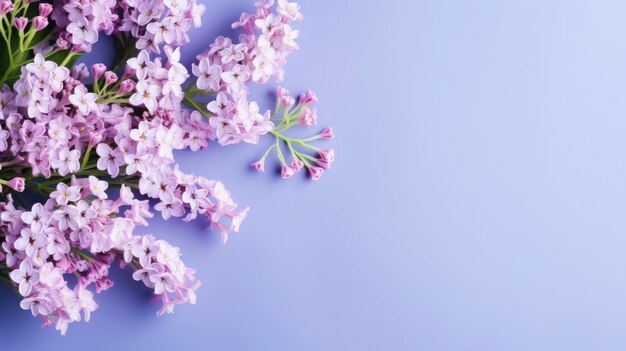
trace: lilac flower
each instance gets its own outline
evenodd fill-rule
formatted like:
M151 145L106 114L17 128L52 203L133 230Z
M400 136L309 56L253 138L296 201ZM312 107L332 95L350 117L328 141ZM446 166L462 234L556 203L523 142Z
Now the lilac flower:
M282 15L291 20L295 21L302 20L303 16L300 12L300 4L293 2L289 2L286 0L278 0L278 7L277 12Z
M141 121L136 129L131 130L130 135L131 139L137 142L137 149L141 152L145 152L149 148L153 148L157 146L156 138L156 129L150 127L149 123L145 121Z
M207 106L208 110L216 114L220 117L225 117L230 112L234 110L235 104L231 101L229 101L223 93L218 93L216 100L210 102Z
M34 231L29 228L23 228L20 235L14 243L14 247L25 252L27 256L31 257L35 255L35 252L46 244L46 238L43 233Z
M39 202L33 206L31 211L26 211L21 214L21 218L24 223L30 225L31 230L37 233L41 232L45 225L47 225L50 215L43 207Z
M230 71L223 72L221 75L221 79L227 84L231 92L237 94L241 92L242 88L249 77L249 75L242 65L237 64L232 67Z
M66 175L78 171L80 167L80 163L79 161L80 155L80 151L76 150L71 150L64 148L57 153L52 156L54 157L51 161L51 166L57 169L60 175Z
M58 183L55 191L50 194L50 198L56 199L56 203L63 206L68 204L68 202L74 202L80 200L80 192L78 186L69 186L64 183ZM34 211L36 205L33 208Z
M158 85L151 84L145 81L140 81L136 86L136 92L130 97L129 102L135 106L139 106L144 105L150 112L154 112L157 106L157 98L161 91L161 89Z
M97 168L100 170L105 170L113 177L117 177L119 173L119 169L122 164L123 166L125 162L123 153L118 150L113 150L109 145L105 144L99 144L96 149L98 156L101 156L97 162Z
M108 187L108 183L104 181L99 180L95 177L93 176L89 176L89 188L92 194L96 196L97 198L101 199L105 199L109 198L105 191Z
M174 20L170 17L166 18L159 22L154 22L147 25L147 31L153 35L154 35L154 42L158 44L164 42L168 44L172 44L178 35L172 22Z
M136 72L137 78L144 79L148 76L148 72L154 71L155 65L150 60L149 53L145 50L141 50L138 56L134 58L129 59L127 63L129 67L133 68Z
M91 43L95 43L98 37L98 33L92 26L85 18L81 18L81 19L75 22L70 23L67 27L67 31L72 35L71 42L76 45L81 44L84 42L91 44Z
M97 95L93 93L88 93L86 88L82 86L77 86L74 90L73 94L69 96L69 100L73 105L77 107L80 112L85 116L89 114L93 110L97 110L97 106L96 102L97 98Z
M19 291L23 296L27 296L31 293L33 285L39 281L39 273L33 266L30 260L26 259L20 263L19 269L12 271L10 274L11 279L16 283L19 284Z
M137 172L143 173L147 173L149 170L149 163L152 159L154 155L148 154L142 155L142 156L134 154L124 155L124 159L127 165L126 168L126 172L129 176Z
M220 76L222 72L220 66L216 65L211 65L208 59L201 59L198 65L192 65L192 73L198 77L197 84L198 88L204 90L208 89L217 90L219 89Z
M72 205L67 205L56 210L52 213L52 217L56 220L58 224L58 228L61 230L65 230L69 228L76 229L80 227L77 222L80 211L76 206Z
M137 257L142 267L147 267L150 263L153 256L158 252L159 248L155 243L154 237L147 235L141 239L141 244L133 246L131 250L132 254Z

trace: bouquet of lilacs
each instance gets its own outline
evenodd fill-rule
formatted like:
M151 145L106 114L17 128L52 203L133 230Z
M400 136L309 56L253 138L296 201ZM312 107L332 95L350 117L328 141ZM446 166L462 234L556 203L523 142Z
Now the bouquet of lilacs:
M256 2L256 12L243 14L233 26L242 32L237 40L220 36L198 56L190 72L180 62L180 50L189 42L188 29L200 26L205 7L194 0L55 0L46 3L32 0L0 0L0 278L21 297L21 307L64 333L70 323L85 320L98 308L93 295L113 286L108 272L113 263L133 270L132 277L153 290L155 299L163 303L157 314L171 313L177 304L194 303L199 285L192 270L181 261L179 249L143 231L156 211L165 219L178 216L187 222L201 216L227 240L229 233L237 232L249 208L240 209L222 182L183 172L175 162L173 150L189 149L195 151L207 148L211 142L226 146L243 142L256 144L264 134L276 140L252 166L262 172L268 155L273 151L280 162L282 178L288 178L305 168L313 180L318 179L334 160L333 149L322 149L310 144L316 140L334 138L330 127L308 138L289 137L286 133L294 126L316 126L315 94L309 91L296 97L278 86L275 110L262 112L258 103L249 98L252 85L282 80L287 56L299 48L295 41L299 34L291 25L302 19L299 4L285 0ZM115 37L118 43L116 62L110 67L98 63L89 67L75 62L103 35Z

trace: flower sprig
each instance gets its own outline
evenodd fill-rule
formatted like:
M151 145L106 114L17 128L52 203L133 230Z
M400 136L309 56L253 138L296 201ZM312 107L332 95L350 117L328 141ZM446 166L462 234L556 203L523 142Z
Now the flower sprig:
M302 126L309 127L317 124L317 109L308 107L317 101L317 97L313 92L309 91L299 96L297 103L294 97L290 96L289 91L279 86L276 90L276 103L275 112L270 119L279 122L275 129L269 132L275 137L275 143L268 148L260 160L252 163L252 167L261 172L265 171L265 161L271 151L275 152L281 164L281 175L283 179L288 179L303 168L307 169L311 179L316 180L320 178L325 170L329 169L334 161L334 149L324 149L311 145L311 142L321 139L334 139L332 128L326 128L321 133L305 138L294 138L286 136L285 132L296 126ZM287 149L287 153L290 157L290 162L288 162L282 147ZM319 156L317 157L310 156L311 151ZM282 116L277 116L282 109Z

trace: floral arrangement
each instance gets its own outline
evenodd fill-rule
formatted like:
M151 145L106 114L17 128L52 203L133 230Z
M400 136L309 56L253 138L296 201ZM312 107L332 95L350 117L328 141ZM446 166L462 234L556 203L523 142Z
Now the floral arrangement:
M291 25L302 19L299 4L285 0L256 2L256 12L243 14L232 26L242 32L237 40L218 36L197 59L190 72L180 62L180 50L189 42L188 29L200 26L205 7L194 0L21 0L0 0L0 278L20 296L22 308L43 319L43 326L53 325L64 335L70 323L88 319L97 306L93 295L113 286L108 272L113 263L133 270L132 277L146 285L162 305L157 314L172 313L176 304L194 303L199 285L192 270L181 261L179 249L152 235L140 233L157 211L165 219L178 216L187 222L201 216L207 218L212 229L219 231L225 244L229 233L237 232L249 209L238 207L222 182L183 172L177 165L172 151L186 149L198 152L213 143L228 145L244 142L256 144L264 134L276 140L252 166L262 172L269 153L276 153L285 179L306 168L312 180L318 179L334 160L334 151L312 145L316 140L333 138L332 128L304 139L289 137L287 132L294 126L316 126L315 94L309 91L296 97L278 86L275 111L261 111L258 103L249 99L251 85L283 80L286 57L299 48L295 41L299 34ZM118 44L117 61L110 67L98 63L89 68L76 62L102 35L115 37Z

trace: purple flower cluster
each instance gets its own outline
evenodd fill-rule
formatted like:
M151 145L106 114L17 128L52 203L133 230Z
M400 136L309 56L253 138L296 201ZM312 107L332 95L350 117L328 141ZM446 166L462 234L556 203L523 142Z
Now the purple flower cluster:
M298 4L279 0L275 14L272 10L275 1L271 0L266 2L257 2L257 12L253 14L244 13L238 22L233 23L233 28L242 27L246 32L239 37L239 42L233 43L230 38L218 37L208 50L197 56L198 64L193 65L193 73L197 78L196 86L199 91L210 91L217 94L215 100L208 104L208 111L216 117L209 119L219 144L226 145L244 142L257 144L260 136L274 130L274 125L270 120L270 112L259 114L259 104L248 99L250 83L267 83L274 75L280 82L284 76L284 68L287 56L299 48L295 41L300 32L291 28L290 23L302 19Z
M136 47L154 52L160 52L159 45L163 44L182 46L189 42L189 38L186 32L192 27L197 27L201 25L200 17L205 11L205 6L197 4L194 0L126 0L122 1L108 0L87 1L81 0L56 0L54 6L54 10L51 17L59 27L63 29L55 43L57 47L67 48L70 43L75 51L89 51L91 47L98 39L99 33L103 32L107 35L125 33L130 34L136 41Z
M171 313L175 305L188 302L195 303L195 291L199 286L192 269L186 268L180 257L179 250L162 240L156 240L152 235L134 235L135 227L147 225L146 219L152 217L148 200L136 200L129 188L122 186L118 200L110 200L105 192L109 184L92 176L88 178L73 178L69 186L60 182L44 204L37 203L28 211L16 209L11 197L2 206L0 233L4 238L2 257L10 277L22 297L21 307L30 310L34 316L42 316L45 325L54 324L62 333L66 331L69 323L88 319L97 306L89 289L93 284L97 293L107 289L114 283L108 277L109 269L115 258L119 258L123 264L130 264L136 269L133 277L152 289L163 305L158 314ZM78 278L75 286L70 288L65 274L73 274Z
M159 201L154 207L164 218L185 216L185 220L196 218L198 214L206 215L225 237L230 231L236 231L247 210L237 211L237 206L221 183L182 173L174 163L173 150L187 148L198 150L206 146L211 131L199 112L179 108L166 110L164 100L171 101L170 96L161 96L158 110L146 112L140 116L134 115L131 108L117 103L103 104L98 103L98 95L89 91L82 81L89 75L84 66L76 65L72 72L50 61L46 61L38 53L33 63L26 65L22 76L14 85L14 93L6 85L2 92L8 97L15 95L15 106L2 109L7 118L0 121L0 128L9 132L4 151L8 148L14 161L21 160L32 169L32 176L42 175L49 179L53 173L66 178L71 174L97 174L115 178L122 175L128 180L135 180L140 193ZM118 80L103 78L111 71L98 73L98 67L93 66L95 87L100 80L104 80L99 97L106 98L107 87L115 87ZM45 183L33 184L40 190L50 192ZM169 65L169 71L176 70L175 62ZM130 104L139 93L135 92L130 98ZM28 113L24 116L19 112L20 108ZM168 83L153 85L160 88ZM140 94L147 97L148 91ZM225 225L224 220L231 220Z
M332 128L305 139L288 138L284 132L295 126L316 126L317 111L309 106L318 100L310 90L296 100L284 88L278 88L276 110L261 112L259 104L249 99L250 85L283 80L286 57L299 48L295 42L299 34L290 24L302 19L299 4L285 0L257 2L255 13L244 13L232 28L244 28L237 42L221 36L215 40L192 67L194 81L180 61L180 47L189 42L186 32L193 26L199 26L204 7L193 0L56 0L51 4L40 2L32 19L24 15L34 13L31 1L0 0L0 105L0 278L21 297L21 306L65 334L70 323L88 319L97 306L92 295L113 286L108 269L115 263L133 269L133 278L144 283L163 304L157 315L173 312L175 304L194 303L199 283L180 259L180 250L149 234L135 234L136 228L145 227L156 212L167 220L174 216L187 222L203 216L226 242L230 233L237 232L249 208L240 209L222 182L183 172L175 161L175 150L205 150L213 140L218 144L258 143L260 136L270 134L276 141L253 166L263 172L269 151L276 151L286 180L305 167L312 179L318 179L334 160L334 150L314 147L310 142L333 137ZM89 67L72 61L89 50L102 33L115 36L121 44L115 65L96 64ZM39 194L35 204L24 209L24 191ZM287 146L290 163L282 154Z

